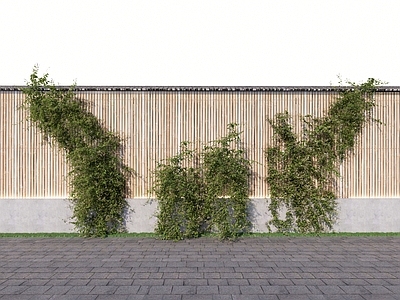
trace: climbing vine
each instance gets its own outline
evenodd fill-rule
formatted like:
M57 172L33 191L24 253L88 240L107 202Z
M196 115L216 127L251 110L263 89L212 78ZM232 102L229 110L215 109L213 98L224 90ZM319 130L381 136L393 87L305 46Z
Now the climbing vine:
M380 122L372 117L372 111L375 105L373 97L376 86L382 82L370 78L368 81L359 85L351 83L351 88L340 91L338 100L332 104L324 117L316 118L309 116L303 118L303 131L301 137L297 136L293 130L288 112L277 114L273 119L269 121L274 131L274 145L266 150L268 169L267 181L270 187L271 201L268 208L273 218L268 224L271 231L271 225L281 232L320 232L332 230L337 213L337 207L335 189L335 180L339 176L338 167L354 147L366 123L373 121ZM283 213L285 218L280 218Z
M186 142L182 142L180 151L177 155L170 158L163 163L159 163L155 172L155 182L153 188L159 205L158 220L155 232L165 239L176 239L192 238L200 236L203 231L203 224L205 217L203 214L205 188L200 167L195 164L196 152L188 149L189 144Z
M126 200L127 182L130 175L130 170L123 162L120 152L121 140L118 135L107 130L101 123L88 109L88 105L84 100L76 98L74 94L74 85L67 90L58 89L48 78L48 73L42 77L38 77L38 68L35 67L26 88L22 89L26 96L24 107L29 111L29 119L45 136L48 141L57 145L66 152L67 161L72 169L69 173L70 199L73 205L73 221L78 232L83 236L89 237L94 236L104 236L124 230L124 215L129 207Z
M228 124L228 135L203 147L202 151L196 150L189 150L187 142L182 143L180 152L175 156L158 165L155 172L155 182L153 190L159 203L158 218L156 231L163 239L178 239L198 237L207 232L215 232L223 239L233 239L249 229L249 224L247 213L249 186L250 163L244 156L243 150L240 149L240 134L237 130L237 124Z
M236 128L237 124L228 124L228 134L225 136L204 147L202 155L203 159L204 179L206 187L205 204L207 214L210 218L210 222L211 228L217 231L221 238L228 239L235 238L240 234L247 231L250 225L247 215L247 209L249 198L249 189L250 161L244 156L244 152L240 147L240 134Z

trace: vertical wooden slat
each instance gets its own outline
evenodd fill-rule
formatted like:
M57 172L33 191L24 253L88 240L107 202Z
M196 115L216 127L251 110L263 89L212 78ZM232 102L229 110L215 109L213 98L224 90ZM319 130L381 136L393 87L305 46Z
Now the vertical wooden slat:
M157 162L177 153L181 141L188 140L192 142L194 147L218 138L225 134L227 123L238 122L243 133L242 139L248 158L253 161L252 196L261 197L268 197L268 187L264 180L267 174L264 150L272 143L272 129L267 120L277 114L286 110L292 115L296 133L301 134L301 116L307 115L322 116L337 97L337 93L332 91L302 91L289 89L282 91L145 91L79 91L77 95L90 103L92 112L101 119L110 130L119 132L125 140L123 149L126 161L139 175L131 179L131 197L146 197L152 182L151 175ZM16 109L24 102L24 95L19 91L0 91L0 197L66 197L68 193L66 178L68 169L63 152L43 141L43 136L26 120L26 111ZM365 127L352 155L340 167L342 177L338 180L337 189L340 197L398 197L400 192L398 183L400 179L399 169L400 159L399 139L400 127L400 92L377 92L375 96L377 104L374 115L382 121L385 125L370 124Z

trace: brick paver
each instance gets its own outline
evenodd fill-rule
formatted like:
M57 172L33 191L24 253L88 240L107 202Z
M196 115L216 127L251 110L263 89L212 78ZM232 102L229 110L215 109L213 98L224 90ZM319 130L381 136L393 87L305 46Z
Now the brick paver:
M224 242L211 238L204 238L175 242L146 238L118 238L96 239L70 238L0 238L0 300L11 299L147 299L230 299L275 299L400 299L400 237L297 237L271 237L267 238L246 238L233 242Z

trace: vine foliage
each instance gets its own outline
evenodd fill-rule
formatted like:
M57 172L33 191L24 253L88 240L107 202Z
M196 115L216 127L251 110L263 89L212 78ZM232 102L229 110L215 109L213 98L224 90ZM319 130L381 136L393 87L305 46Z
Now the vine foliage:
M373 121L380 122L372 117L372 112L375 105L373 97L376 88L381 82L372 78L359 85L350 82L351 87L340 92L338 99L332 104L324 117L318 118L307 116L303 118L303 129L302 136L298 137L294 132L288 112L277 114L273 119L269 121L274 131L274 145L266 150L268 169L267 181L270 187L271 201L268 208L273 218L268 224L271 231L271 225L281 232L310 232L317 233L332 230L337 214L337 207L335 189L335 181L339 175L338 166L349 154L353 148L366 123ZM283 213L285 218L280 219Z
M159 163L155 171L155 181L153 189L159 204L157 225L155 230L162 238L175 240L198 237L205 233L216 232L221 239L233 239L249 229L249 223L247 215L249 187L250 163L244 156L243 150L240 149L240 134L237 130L237 124L229 124L227 135L203 147L201 151L189 149L189 142L183 142L179 153L163 162Z
M107 130L95 116L89 112L87 103L83 100L76 98L74 94L74 85L67 90L58 89L48 78L48 73L42 77L38 77L38 68L35 67L26 88L22 89L26 96L24 106L28 111L30 120L45 136L50 143L56 144L65 151L67 160L71 169L69 173L70 199L73 205L73 221L78 232L83 236L89 237L106 236L113 233L124 231L124 215L129 207L126 200L127 182L131 174L130 170L123 162L121 155L121 140L118 135Z

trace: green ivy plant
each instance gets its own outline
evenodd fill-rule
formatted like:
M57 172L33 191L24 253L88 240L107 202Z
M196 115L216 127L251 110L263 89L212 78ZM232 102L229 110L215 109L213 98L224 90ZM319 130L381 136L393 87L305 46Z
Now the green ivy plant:
M124 164L121 155L121 139L118 135L107 130L101 123L88 109L88 103L74 96L74 85L67 90L58 89L48 78L48 73L42 77L38 77L38 67L35 67L29 81L23 91L26 96L24 107L29 111L29 119L45 136L51 143L56 144L65 151L67 160L71 168L69 173L70 199L73 205L73 221L79 234L86 237L97 237L119 232L125 231L124 216L129 206L126 200L127 192L127 183L132 171Z
M182 142L180 151L177 155L170 158L163 163L158 163L155 173L155 180L153 188L159 205L158 220L155 232L160 235L163 239L171 239L178 240L186 238L190 238L199 237L202 232L202 225L204 218L203 214L204 200L204 184L202 176L202 170L195 164L196 152L188 149L189 142Z
M249 189L250 161L243 155L245 154L240 146L240 134L237 130L237 124L228 124L228 134L221 138L204 147L202 155L203 159L204 176L204 180L206 188L205 203L207 214L210 218L210 225L212 229L218 232L221 238L226 239L231 239L236 237L249 229L250 225L247 214L249 198Z
M274 145L266 150L268 173L266 180L270 187L271 201L268 208L273 218L267 223L271 231L271 224L278 232L297 232L304 233L308 232L317 233L332 230L337 214L337 197L335 193L335 181L339 175L338 166L349 155L364 127L370 121L380 122L372 117L372 111L375 106L373 96L377 86L383 82L373 79L368 79L368 81L359 85L350 82L351 88L341 90L338 100L332 104L324 117L318 118L307 116L303 118L303 132L301 137L297 136L293 130L288 112L277 114L273 119L269 121L274 131ZM281 213L286 216L281 219Z
M213 232L223 239L233 239L242 233L248 231L249 225L247 214L249 187L250 163L244 156L243 150L240 149L240 134L237 130L237 124L228 124L228 135L203 147L202 151L190 150L188 142L182 142L180 152L163 163L159 163L155 171L155 181L153 189L159 204L156 231L163 239L181 239L198 237L207 232Z

